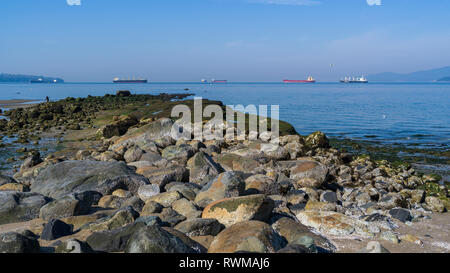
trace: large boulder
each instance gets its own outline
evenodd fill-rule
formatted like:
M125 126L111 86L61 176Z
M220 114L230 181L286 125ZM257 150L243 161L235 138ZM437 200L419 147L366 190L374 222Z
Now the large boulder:
M324 165L320 163L315 161L305 160L300 160L296 162L294 166L290 169L290 178L296 182L298 188L306 187L317 188L319 187L326 181L328 173L328 168Z
M310 227L304 225L290 218L286 217L282 217L274 223L272 224L272 228L282 237L290 244L303 244L303 238L306 236L313 238L315 244L319 247L329 252L333 252L336 250L335 246L324 237L313 232Z
M273 200L265 197L265 195L260 194L258 195L254 195L230 198L217 201L210 204L203 210L202 218L210 218L217 219L222 224L228 227L239 222L253 220L266 221L269 217L275 205Z
M213 157L214 161L218 163L227 171L240 171L244 172L251 173L260 167L260 165L256 160L246 157L241 156L236 154L228 153L229 154L223 153Z
M44 228L41 237L42 240L50 241L58 239L58 238L71 235L73 232L73 226L69 225L64 222L57 219L54 219L47 223Z
M225 227L221 224L215 219L199 218L187 220L175 225L174 229L178 230L184 233L189 237L196 236L205 236L210 235L215 236Z
M325 134L321 132L315 132L308 136L305 140L306 145L311 148L328 148L330 147L328 138L327 138Z
M124 159L127 163L140 161L144 153L144 151L138 147L132 147L126 151L124 155Z
M48 203L50 199L40 194L36 193L31 193L15 192L10 191L6 192L0 192L0 225L5 224L19 222L23 222L31 220L39 217L39 212L42 206Z
M371 226L370 223L357 219L351 217L340 213L327 211L302 211L296 215L297 219L304 225L314 228L320 232L320 233L338 236L342 236L355 235L367 238L370 238L374 236L374 232L377 231L377 227Z
M223 171L222 167L215 162L209 155L201 151L194 155L187 163L187 167L190 172L190 181L201 185L215 177Z
M125 189L137 195L138 188L149 183L145 177L136 174L133 169L121 162L82 161L65 161L49 167L41 172L35 180L31 187L31 191L55 198L59 198L67 194L86 191L96 191L104 195L109 195L117 189Z
M265 175L259 174L254 175L249 177L245 180L246 188L245 187L246 194L261 194L274 195L279 194L280 187L279 184L274 181L274 179Z
M197 208L193 202L185 198L182 198L172 203L172 208L180 214L184 216L189 219L193 218L197 218L201 217L202 212Z
M161 154L163 158L164 158L170 161L175 161L184 164L195 154L193 147L187 144L182 144L180 145L175 145L169 146L162 150Z
M7 184L10 184L17 183L15 179L11 177L3 175L0 174L0 186Z
M84 215L89 213L92 205L96 204L101 197L101 194L97 192L85 192L79 193L70 194L55 200L47 204L41 208L39 213L39 217L47 221L69 217L74 216Z
M197 194L201 189L202 187L199 185L193 183L173 182L168 184L165 187L166 191L177 191L183 195L183 196L189 200L194 201Z
M226 198L235 197L239 196L243 194L245 190L245 182L242 177L242 173L232 172L226 172L220 174L214 179L204 186L200 192L197 195L195 199L195 203L199 206L203 208L213 202Z
M87 229L94 232L118 229L128 225L134 222L139 216L137 212L131 207L127 207L117 211L112 215L102 218L94 222L86 224L82 229Z
M261 144L261 146L260 151L264 153L266 155L271 159L276 160L285 160L290 159L290 154L288 150L283 147L276 144L268 143L266 144Z
M135 231L145 226L145 222L137 222L118 229L96 232L89 236L86 240L87 244L95 251L102 252L123 252L129 239Z
M188 182L189 173L185 166L179 165L169 165L171 166L159 167L150 166L138 168L136 171L137 173L142 175L149 179L152 184L159 185L160 189L164 189L165 185L171 182L177 181L182 182Z
M195 251L187 245L178 237L174 235L163 229L157 225L152 225L150 226L146 226L136 230L128 241L125 250L126 253L195 253Z
M146 202L152 201L160 204L165 207L169 207L173 204L172 203L182 198L182 196L179 192L175 191L168 191L170 192L166 192L155 195L147 199Z
M284 246L284 242L268 224L258 221L244 221L227 228L218 234L208 249L208 253L231 253L242 252L265 253L273 253L279 250Z
M119 138L118 138L110 148L112 150L116 150L121 147L125 147L129 145L136 145L140 147L144 147L148 143L161 138L172 135L171 134L172 127L174 123L171 119L167 118L163 118L134 130Z
M0 253L40 253L40 246L38 240L34 237L21 234L13 232L8 233L0 234Z
M139 123L139 122L135 117L127 116L126 116L117 121L113 122L110 124L106 125L99 129L98 134L106 138L110 138L114 136L121 136L125 134L128 130L131 127Z
M150 185L145 185L141 186L138 190L138 194L139 198L145 202L152 197L156 195L160 194L160 188L158 185L154 184L148 184Z

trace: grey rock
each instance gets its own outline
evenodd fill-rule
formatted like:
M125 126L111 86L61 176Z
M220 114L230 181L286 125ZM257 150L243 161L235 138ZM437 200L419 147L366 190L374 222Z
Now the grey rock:
M137 194L138 188L143 185L149 184L148 180L144 177L135 173L133 169L129 167L122 162L81 161L80 161L66 161L50 166L41 172L31 186L32 191L54 198L58 198L71 193L89 191L96 191L104 195L109 195L114 191L121 188Z
M3 175L0 174L0 186L4 185L5 184L17 183L15 179L11 177Z
M151 184L147 185L142 185L138 190L138 194L139 198L145 202L152 197L156 195L160 194L160 189L159 185Z
M40 246L38 240L35 238L18 233L14 232L0 234L0 253L40 253Z
M203 236L210 235L215 236L224 229L224 226L215 219L199 218L196 219L192 219L184 221L176 225L174 228L184 233L189 237L196 236Z
M101 194L96 192L85 192L81 193L70 194L63 197L55 200L47 204L41 208L39 213L39 217L47 221L69 217L74 216L84 215L89 213L92 205L96 204L101 196Z
M50 199L40 194L36 193L8 192L0 192L0 225L5 224L11 223L28 221L39 217L39 212L42 206L48 203Z
M197 152L187 163L187 167L190 172L190 181L202 185L218 175L220 173L224 171L222 167L218 164L207 154L203 152Z
M89 236L86 241L89 246L95 251L102 252L123 252L129 239L134 232L139 229L147 225L143 222L137 222L118 229L107 231L97 232Z
M156 225L139 228L137 231L136 230L128 241L125 250L126 253L195 253L195 251L187 245L179 238L168 232Z
M402 208L394 208L389 211L390 216L404 223L412 220L412 216L410 211L406 209Z
M74 254L83 253L94 253L94 252L90 246L85 242L80 241L76 239L69 239L69 240L62 242L56 247L55 252L56 253L76 253Z
M147 226L152 225L162 225L162 223L161 219L157 216L141 216L135 220L135 223L137 223L141 222L146 224Z
M320 197L320 200L321 202L336 203L338 200L336 193L331 191L327 191L323 193L322 193Z
M384 253L390 253L389 251L378 242L374 241L372 241L368 243L366 247L360 250L360 253L379 253L377 254Z
M195 199L195 203L199 206L203 208L212 202L220 200L225 198L236 197L242 195L245 191L245 182L243 178L241 173L230 171L231 172L220 173L216 178L212 180L202 188L202 189L197 195Z
M54 219L47 223L44 228L41 237L42 240L50 241L58 239L58 238L70 235L73 233L73 226L65 223L57 219Z
M138 147L136 147L134 146L126 151L124 155L124 159L127 163L139 161L144 153L144 151Z

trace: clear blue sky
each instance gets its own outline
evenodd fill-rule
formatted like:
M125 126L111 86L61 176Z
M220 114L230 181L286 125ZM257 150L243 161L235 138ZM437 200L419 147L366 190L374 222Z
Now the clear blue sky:
M111 81L114 76L126 77L130 76L145 77L152 81L198 81L202 78L227 79L233 81L279 81L284 78L305 78L310 74L321 80L335 80L341 76L367 74L389 71L408 72L450 65L450 0L382 0L381 5L369 5L367 1L377 2L381 0L155 0L81 0L81 5L67 5L78 0L0 0L0 72L10 73L39 74L62 77L67 81Z

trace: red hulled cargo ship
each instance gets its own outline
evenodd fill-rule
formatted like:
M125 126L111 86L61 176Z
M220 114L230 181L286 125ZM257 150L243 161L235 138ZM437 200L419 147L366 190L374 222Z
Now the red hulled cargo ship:
M307 80L288 80L286 79L282 81L285 83L315 83L316 81L313 77L309 76Z

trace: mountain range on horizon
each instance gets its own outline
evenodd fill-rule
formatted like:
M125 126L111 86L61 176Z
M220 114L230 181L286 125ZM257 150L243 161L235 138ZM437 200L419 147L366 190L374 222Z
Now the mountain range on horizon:
M52 82L57 81L55 82L61 83L65 81L61 78L51 77L42 76L28 75L12 74L0 73L0 82L11 82L28 83L32 81L35 81L40 80L44 82Z
M371 82L423 82L446 81L450 81L450 66L433 69L414 72L410 73L402 74L403 73L386 72L375 74L369 75L368 77Z

